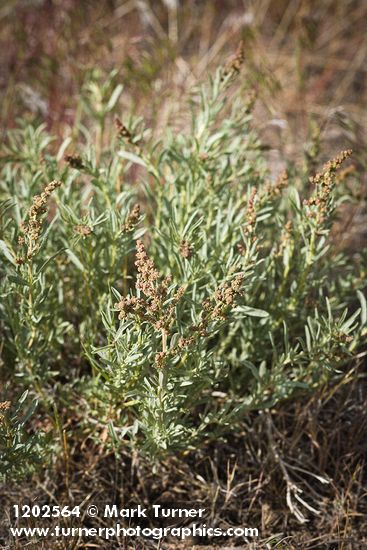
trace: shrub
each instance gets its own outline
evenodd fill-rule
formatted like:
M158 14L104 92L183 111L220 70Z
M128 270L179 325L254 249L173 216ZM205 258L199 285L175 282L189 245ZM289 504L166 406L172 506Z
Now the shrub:
M29 435L26 431L26 426L37 405L35 399L24 412L28 392L27 391L17 400L15 408L10 401L4 401L0 402L0 482L10 478L20 478L31 473L40 461L40 457L44 455L44 449L42 438L37 434Z
M186 133L168 127L161 141L155 144L139 119L132 117L124 124L117 118L117 132L103 151L107 118L114 109L121 87L111 88L111 100L94 85L88 88L103 103L88 113L98 112L97 148L93 146L92 133L83 128L86 144L60 162L72 140L67 138L55 155L50 153L51 141L42 128L23 127L9 135L0 189L2 204L1 247L6 261L2 269L3 295L0 321L6 336L4 367L32 386L45 403L56 396L59 386L74 386L87 397L89 415L98 415L98 423L109 424L114 443L129 441L155 457L170 450L195 448L203 437L215 437L232 429L249 411L265 409L343 375L365 332L366 308L358 259L353 263L346 252L340 252L331 233L341 205L349 196L348 171L338 171L351 152L343 151L312 177L303 170L292 166L272 180L260 140L252 126L253 95L247 90L229 88L241 67L241 49L234 59L193 95L191 104L192 124Z

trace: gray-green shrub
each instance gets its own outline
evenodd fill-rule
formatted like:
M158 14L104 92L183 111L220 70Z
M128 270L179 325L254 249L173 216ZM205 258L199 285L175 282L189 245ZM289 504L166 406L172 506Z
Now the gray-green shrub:
M103 150L108 117L115 108L122 87L111 88L111 99L92 85L83 100L86 105L93 91L101 104L98 109L88 108L89 116L96 111L97 147L93 145L92 133L82 126L85 143L65 157L72 140L68 138L54 155L50 151L52 141L42 127L25 126L9 134L0 186L2 203L1 244L4 262L1 268L2 294L0 321L5 337L3 374L16 371L18 384L30 384L45 404L56 396L60 386L70 385L86 398L87 419L109 426L114 445L126 441L155 456L176 449L192 449L205 437L215 437L233 429L248 411L268 408L343 375L365 334L366 303L362 293L364 282L346 252L339 251L330 235L340 204L348 198L347 178L338 169L351 153L343 152L313 176L292 166L273 181L261 144L252 125L252 96L241 88L234 92L229 88L239 69L238 60L218 71L208 85L195 92L191 103L192 125L185 131L167 128L159 143L153 143L141 120L132 117L124 124L117 120L117 130ZM84 369L79 366L82 353Z

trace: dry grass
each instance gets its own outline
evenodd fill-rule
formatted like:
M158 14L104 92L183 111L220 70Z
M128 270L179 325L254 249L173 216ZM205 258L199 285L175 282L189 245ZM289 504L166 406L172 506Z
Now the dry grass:
M367 434L365 373L356 367L340 387L326 388L313 397L268 413L251 417L237 434L221 442L207 442L198 453L171 458L154 469L136 456L123 453L117 457L106 451L105 444L88 439L74 446L77 440L78 418L68 425L67 456L59 460L56 478L46 472L28 486L8 486L1 499L2 509L9 510L12 503L27 502L63 504L95 503L99 505L113 502L122 507L131 507L138 503L147 506L155 504L191 506L195 503L208 511L207 524L224 527L244 525L258 526L262 539L255 545L246 547L244 542L235 541L228 548L247 548L334 549L353 550L367 545L366 502L367 482L365 464ZM293 504L297 506L308 521L301 524L290 511L285 498L288 482L302 491L302 499L318 513L309 510L292 496ZM64 542L58 548L88 548L87 542ZM210 545L210 541L193 540L180 547L189 548ZM116 539L109 547L105 541L103 548L128 548ZM158 548L157 544L146 543L131 548ZM167 541L161 548L178 548L180 544ZM2 524L4 540L7 535L7 519ZM50 548L39 543L28 548ZM21 540L17 545L2 548L23 548Z
M264 110L263 125L275 127L283 136L284 145L289 146L286 139L290 133L298 146L304 143L310 115L317 117L323 131L323 136L334 140L337 136L329 135L341 109L357 121L361 130L367 91L365 83L367 46L364 25L367 9L364 1L352 0L343 1L327 0L322 1L278 0L207 2L185 1L178 10L167 10L165 2L86 2L82 5L74 0L68 0L59 5L48 2L27 3L4 1L0 13L2 28L1 35L3 68L1 86L5 99L2 105L2 119L6 125L13 124L15 117L28 113L41 115L52 128L62 132L63 125L73 123L80 86L87 72L96 67L106 70L118 68L126 88L123 100L131 102L157 127L163 125L167 117L174 116L181 97L211 68L221 62L228 52L233 50L240 37L244 38L247 70L246 79L259 90Z

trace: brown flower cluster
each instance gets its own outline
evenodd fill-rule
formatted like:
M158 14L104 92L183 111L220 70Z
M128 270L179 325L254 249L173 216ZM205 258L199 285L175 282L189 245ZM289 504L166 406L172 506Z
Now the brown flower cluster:
M212 319L225 319L225 315L228 310L234 303L237 296L241 294L241 290L244 277L244 274L239 274L229 283L224 283L218 287L214 294L214 298L215 302L214 305L209 304L208 310Z
M345 334L345 333L339 331L337 334L337 337L340 343L345 344L351 343L353 340L353 336Z
M329 206L331 194L337 182L336 173L343 162L351 156L353 150L344 150L337 157L325 164L323 170L310 179L310 182L316 186L316 192L310 199L302 201L305 206L315 206L316 208L308 213L309 217L315 218L317 223L322 223L325 221Z
M351 149L345 150L340 153L333 159L327 162L324 166L322 171L318 173L315 177L311 178L311 183L317 184L328 185L332 176L338 170L342 163L352 155L352 151Z
M166 364L166 362L170 354L171 353L166 351L162 351L155 354L155 364L158 369L162 369Z
M282 256L283 252L289 244L291 242L292 236L293 227L292 226L292 221L288 220L284 226L282 230L282 232L280 236L280 241L277 254L278 256Z
M91 234L92 233L92 229L91 227L87 225L82 224L74 227L74 231L79 234L83 236L87 236Z
M4 402L0 402L0 422L4 419L4 415L3 413L9 410L10 406L11 406L11 402L10 401L6 401Z
M218 287L214 293L213 298L209 298L204 301L202 305L203 309L202 319L198 324L190 327L191 336L181 337L178 342L178 348L186 348L192 345L200 336L205 337L210 333L208 331L210 322L218 320L224 320L229 310L234 304L236 299L242 292L242 287L244 276L243 274L239 274L230 282L225 282Z
M133 230L139 221L140 219L140 212L141 214L140 206L139 204L135 204L127 216L125 223L122 228L123 233L124 232L128 232Z
M145 311L145 300L141 298L137 298L136 296L128 296L121 298L120 302L116 303L115 307L119 312L119 319L122 320L126 318L130 314L136 314L139 318L144 319Z
M253 232L257 217L255 206L255 200L257 193L257 189L253 188L250 195L247 205L246 216L246 220L247 224L246 225L245 232L246 234L250 234Z
M284 170L284 171L280 173L276 180L274 184L271 183L266 186L264 195L268 198L272 198L280 196L281 193L283 189L287 187L289 183L289 179L288 174L286 170Z
M10 406L11 406L11 402L9 401L3 401L5 402L0 402L0 412L4 412L8 410L9 410Z
M157 330L161 331L162 337L162 351L156 354L155 359L155 364L157 368L163 368L172 350L167 351L167 338L174 320L175 307L181 299L184 293L184 287L179 287L173 295L168 304L166 303L169 298L169 286L172 278L168 276L160 280L159 272L155 267L154 263L148 256L142 241L138 240L136 246L137 251L135 264L137 271L136 289L141 293L140 297L134 296L122 297L120 302L116 303L115 308L120 312L118 317L122 320L131 315L149 323Z
M160 284L157 283L159 276L159 271L155 268L153 260L150 259L147 254L143 242L139 239L136 244L136 250L137 250L135 263L138 273L136 285L136 288L140 290L149 298L155 301L158 297L166 294L168 286L170 282L169 278L167 278Z
M148 256L142 241L138 240L136 245L137 251L135 265L138 273L136 284L136 289L140 291L143 297L124 297L115 306L120 313L118 318L123 319L130 314L137 316L140 320L149 322L158 330L168 332L174 320L174 311L177 304L184 294L184 288L180 287L174 294L169 304L165 304L169 296L169 286L171 282L171 278L169 275L160 281L158 270L155 268L154 263Z
M84 168L84 165L80 155L73 154L75 155L67 155L65 156L65 160L69 165L71 167L75 169L79 169L80 170Z
M233 76L238 74L244 62L245 57L244 54L244 44L242 40L238 46L236 51L233 57L227 63L224 68L223 73L223 77L227 77L229 75Z
M243 273L235 276L231 282L226 282L219 286L212 297L203 302L202 317L199 323L190 327L188 336L182 336L174 348L167 349L167 340L174 321L175 307L181 299L185 291L184 287L179 287L173 295L168 304L169 294L169 286L171 282L171 277L166 277L162 280L153 262L148 256L142 241L138 240L136 245L137 251L135 264L137 271L136 289L141 293L139 297L135 296L122 297L115 307L119 312L119 317L121 321L131 315L149 323L157 330L161 331L162 337L162 351L156 353L154 361L157 368L163 368L169 357L177 354L179 349L187 348L196 342L200 336L207 336L210 322L224 319L229 310L235 302L236 297L240 295L244 277Z
M54 180L47 185L41 195L34 196L32 205L28 212L28 221L21 224L21 228L26 238L20 238L20 245L27 243L27 260L31 259L38 250L38 243L42 229L42 217L47 210L46 207L48 199L54 190L61 186L62 182L57 180Z
M198 331L196 331L196 335L192 335L188 337L181 337L178 341L178 347L181 349L187 348L191 346L195 341L198 335L206 335L206 331L205 330L202 334ZM192 330L195 330L196 327L192 327Z
M188 259L189 259L192 257L194 249L193 248L187 240L183 240L180 244L180 254L183 258Z
M119 138L126 139L131 145L132 143L132 137L133 137L131 133L117 116L115 119L115 124Z
M252 235L252 241L255 242L258 238L254 235L254 231L257 219L257 211L268 201L276 198L280 196L283 189L287 187L289 183L288 173L284 170L277 178L275 182L266 184L259 194L255 186L253 189L247 202L245 217L246 224L244 230L245 235L249 236ZM237 249L240 255L245 255L247 248L246 244L243 242L237 243Z

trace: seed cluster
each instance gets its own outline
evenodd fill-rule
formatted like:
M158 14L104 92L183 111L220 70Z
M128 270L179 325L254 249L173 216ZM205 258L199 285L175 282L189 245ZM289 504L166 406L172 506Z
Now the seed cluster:
M0 402L0 421L1 423L4 419L4 415L3 413L9 410L10 406L11 406L11 402L10 401L6 401L4 402Z
M333 159L327 162L320 173L318 173L315 177L311 178L311 182L315 184L322 183L320 184L326 185L329 183L330 179L340 167L342 163L352 155L352 151L351 149L345 150L340 153Z
M137 271L136 289L140 292L140 296L130 296L122 297L115 307L119 312L119 319L123 320L131 315L138 319L150 323L156 330L160 330L165 341L170 332L174 319L175 308L183 296L185 291L184 287L179 287L170 297L169 286L171 282L170 276L161 279L153 261L148 256L143 242L139 239L136 244L137 251L135 264ZM210 322L225 319L228 311L234 303L236 298L241 292L244 275L239 273L231 282L224 283L217 288L212 297L205 300L202 306L202 317L199 323L189 328L190 335L179 339L177 346L173 349L167 350L165 344L162 351L155 354L155 364L157 368L162 368L170 355L177 353L177 349L187 348L195 342L199 336L207 336Z
M247 205L246 214L246 221L247 223L245 229L245 233L247 234L251 234L254 230L254 228L256 223L257 215L255 207L255 201L257 193L257 189L253 188L250 195Z
M288 220L283 227L282 230L280 237L280 242L278 248L277 256L280 257L283 253L286 248L290 245L292 238L292 234L293 230L292 221Z
M187 337L182 337L178 342L178 346L181 348L187 348L195 342L199 336L204 337L209 335L208 329L210 322L220 320L225 320L229 310L234 304L237 297L242 294L242 287L244 278L244 274L239 274L230 282L225 282L218 287L214 293L213 298L209 298L204 301L202 305L202 320L196 325L191 326L190 330L193 334Z
M244 44L242 40L238 46L234 56L227 63L224 68L223 72L223 76L226 77L230 75L234 76L238 74L244 62L245 57L244 54Z
M308 211L308 216L311 218L315 218L316 222L320 224L324 222L327 216L330 206L330 202L333 190L337 182L336 173L339 168L344 161L351 156L353 150L344 150L337 157L325 164L323 170L310 179L311 183L316 186L316 192L311 198L303 201L303 205L310 207L314 206L316 209Z
M85 237L86 236L90 235L92 233L92 229L90 226L83 224L82 224L74 227L74 231L79 234Z
M115 120L115 124L117 131L118 136L122 139L126 139L128 142L132 144L132 139L133 137L131 133L118 117L116 117Z
M168 304L165 303L169 298L169 286L171 283L171 278L169 275L160 281L159 272L155 267L153 262L148 256L142 241L138 240L136 245L137 251L135 264L138 273L135 287L144 297L135 297L137 296L124 297L115 306L119 312L119 318L124 319L130 314L136 316L142 321L148 321L158 330L164 331L168 332L173 322L173 317L176 305L182 297L184 293L184 288L180 287L173 295Z
M74 155L67 155L65 156L65 160L69 165L71 167L75 169L79 169L80 170L84 168L84 165L80 155Z
M56 180L54 180L47 185L41 195L34 196L32 205L28 212L28 222L21 222L21 228L25 236L26 237L20 237L19 244L27 244L27 259L30 260L36 253L39 247L38 243L42 229L42 217L47 210L46 207L48 199L54 190L61 186L63 182ZM19 263L24 261L21 257Z
M226 316L225 315L228 310L234 303L237 296L241 294L241 290L244 277L244 274L239 274L229 283L224 283L218 287L214 294L215 305L212 307L209 306L210 318L215 319L224 320Z
M180 254L183 258L188 259L189 259L192 257L194 249L193 248L187 240L183 240L180 244Z
M287 171L282 171L274 183L271 182L265 185L259 193L256 187L253 188L248 199L246 207L244 232L247 237L252 236L252 242L256 242L258 237L254 234L257 218L257 214L260 208L267 202L280 197L283 190L285 188L289 185L289 177ZM242 242L237 244L237 249L240 255L245 255L247 248L246 243Z
M141 210L139 204L135 204L127 216L125 223L122 228L123 233L124 232L128 232L133 230L138 223L140 219Z
M146 252L145 247L142 241L138 240L136 244L136 250L137 250L135 263L138 273L136 285L136 288L140 290L149 298L156 300L160 297L166 295L168 284L169 286L170 281L168 277L160 284L156 284L159 278L159 271L155 268L154 263L148 256Z
M289 183L289 178L288 174L286 170L280 173L276 180L274 184L271 183L265 186L264 195L268 198L272 198L279 197L284 188L288 187Z

